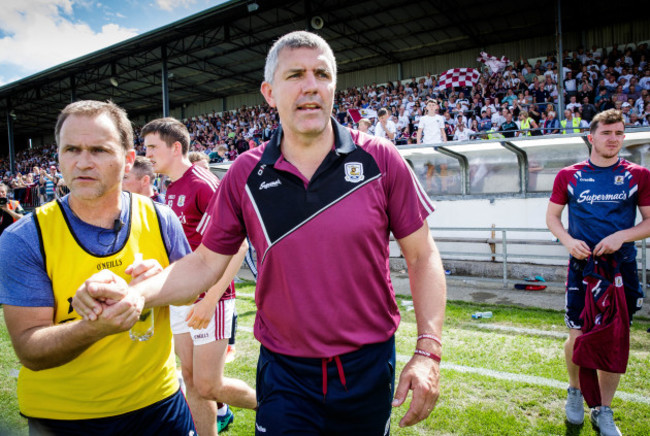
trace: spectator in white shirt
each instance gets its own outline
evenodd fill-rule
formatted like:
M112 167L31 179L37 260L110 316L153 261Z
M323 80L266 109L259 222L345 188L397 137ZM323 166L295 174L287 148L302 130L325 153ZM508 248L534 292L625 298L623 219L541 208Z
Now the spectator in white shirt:
M410 121L408 114L406 112L405 107L406 106L402 105L399 108L397 118L398 119L397 124L397 129L403 132L408 128Z
M425 143L430 144L438 143L447 141L445 130L444 119L441 115L438 114L439 106L436 100L430 99L427 102L427 115L420 118L417 133L417 144Z
M641 78L639 82L641 89L650 90L650 69L646 69L644 77Z
M581 104L577 102L577 98L575 95L571 95L573 96L570 96L570 102L567 104L566 109L571 110L572 113L575 112L575 108L581 108L582 106Z
M391 120L388 112L386 108L380 108L377 113L378 118L378 122L375 127L375 136L388 139L392 142L395 141L397 129L395 123Z
M466 129L464 123L460 122L457 124L457 128L455 132L453 137L453 141L466 141L472 139L473 139L472 135L477 133L467 127Z

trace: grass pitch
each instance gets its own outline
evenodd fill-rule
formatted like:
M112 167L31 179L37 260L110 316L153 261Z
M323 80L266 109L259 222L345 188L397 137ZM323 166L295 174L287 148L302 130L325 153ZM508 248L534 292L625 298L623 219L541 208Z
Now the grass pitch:
M564 422L564 403L566 395L566 375L562 344L566 333L562 312L546 310L457 302L448 302L445 322L443 366L441 372L441 396L433 415L414 427L399 429L398 424L409 404L394 410L391 435L596 435L587 419L583 426L574 426ZM650 393L647 382L650 378L650 335L646 331L650 326L650 319L636 319L631 331L631 350L627 373L622 378L617 396L614 400L615 421L624 435L650 435ZM18 413L15 374L19 366L4 325L4 318L0 316L0 435L27 435L26 422ZM239 286L237 306L240 328L237 335L237 358L226 366L228 376L244 379L253 387L259 345L251 333L256 310L253 298L254 286ZM415 347L416 328L414 314L400 303L407 297L398 297L403 320L397 333L398 372L402 369ZM233 407L235 421L224 434L248 436L254 433L254 412ZM490 310L494 315L491 319L471 320L472 312Z

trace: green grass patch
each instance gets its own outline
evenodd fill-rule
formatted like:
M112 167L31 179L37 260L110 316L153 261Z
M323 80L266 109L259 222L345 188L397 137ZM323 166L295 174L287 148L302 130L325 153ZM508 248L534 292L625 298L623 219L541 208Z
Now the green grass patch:
M565 390L557 388L443 368L441 372L441 397L433 415L414 427L399 429L399 421L408 409L408 403L394 411L391 423L393 435L595 435L589 422L579 427L566 424L564 418ZM566 333L562 312L557 311L475 303L448 302L443 339L445 345L443 358L445 363L502 372L547 378L564 384L567 380L563 352L563 338L543 333ZM254 386L259 344L251 334L256 311L253 298L240 295L254 293L253 285L238 286L237 312L240 326L246 328L238 330L235 361L226 365L226 375L239 378ZM0 327L0 375L2 383L0 390L0 427L16 429L18 435L27 435L26 424L18 413L15 393L16 381L9 373L20 368L2 321ZM636 320L631 332L631 353L627 373L623 376L619 390L649 398L647 382L650 377L650 335L646 331L650 325L649 319ZM650 435L650 405L639 402L625 401L617 397L614 401L615 419L623 434ZM397 354L411 357L415 345L416 329L414 313L400 303L410 298L399 296L398 302L402 311L402 322L396 336ZM253 435L255 415L252 411L233 408L237 418L224 435ZM539 334L488 330L477 327L483 323L502 327L537 330ZM471 314L477 311L493 311L493 318L472 321ZM399 362L398 371L405 365Z
M21 366L17 357L13 349L9 335L7 331L4 319L4 312L0 309L0 434L27 434L26 421L19 415L16 394L16 386L17 382L16 373Z

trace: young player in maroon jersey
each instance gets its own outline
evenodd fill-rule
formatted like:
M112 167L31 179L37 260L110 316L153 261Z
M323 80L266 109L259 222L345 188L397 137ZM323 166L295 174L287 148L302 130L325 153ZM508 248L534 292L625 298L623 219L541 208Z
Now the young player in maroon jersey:
M581 313L585 305L585 287L579 265L587 257L615 253L622 259L620 267L626 295L629 318L641 307L643 292L639 284L636 261L636 251L633 241L650 237L650 172L645 168L626 161L618 156L623 144L625 128L621 112L611 109L598 114L592 121L588 138L592 146L589 160L562 169L556 177L546 216L547 226L571 254L567 281L565 322L569 330L569 337L565 344L565 354L569 378L568 399L565 407L567 419L571 424L580 425L584 419L584 406L579 377L580 368L573 361L575 340L583 334ZM601 405L593 408L591 412L591 420L603 436L620 435L610 407L620 379L620 374L600 370L598 376L600 387ZM568 205L569 212L569 225L566 229L561 220L562 210ZM642 217L641 223L635 225L637 207Z
M183 376L187 389L187 397L200 435L216 434L215 426L217 409L215 400L241 407L256 408L255 391L243 381L224 377L226 350L231 333L235 294L233 279L241 264L248 245L243 244L237 255L232 260L222 278L207 292L201 295L192 306L171 306L171 321L176 350L181 360ZM211 201L218 186L218 179L206 169L191 164L188 157L189 133L183 124L171 117L151 121L143 127L142 134L147 151L147 157L153 162L155 172L166 174L172 181L166 192L166 202L179 217L192 250L200 245L203 232L211 218ZM221 417L219 427L224 428L234 419L227 405L220 405Z

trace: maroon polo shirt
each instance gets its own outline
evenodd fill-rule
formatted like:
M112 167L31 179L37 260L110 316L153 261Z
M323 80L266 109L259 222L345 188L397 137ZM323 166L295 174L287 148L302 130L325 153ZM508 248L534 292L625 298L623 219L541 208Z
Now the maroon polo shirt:
M217 253L233 255L248 233L258 256L258 277L255 300L258 308L254 329L256 338L273 352L300 357L323 358L355 351L364 345L388 340L397 328L400 318L390 277L389 260L389 236L391 231L398 240L420 229L433 207L409 166L391 142L344 128L333 119L335 138L333 147L311 179L307 180L292 164L283 158L280 148L282 129L278 128L269 142L238 157L224 177L217 193L214 212L204 235L203 244Z

